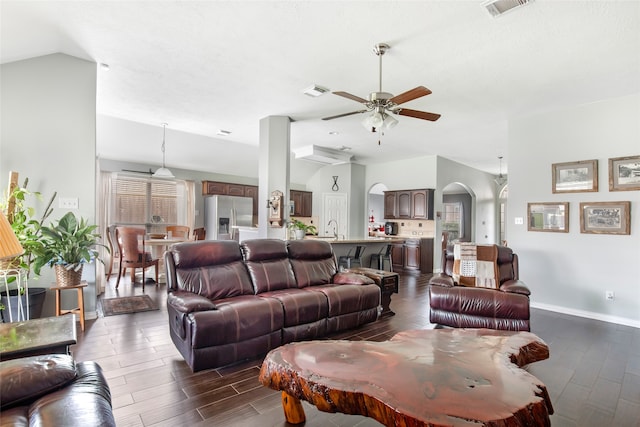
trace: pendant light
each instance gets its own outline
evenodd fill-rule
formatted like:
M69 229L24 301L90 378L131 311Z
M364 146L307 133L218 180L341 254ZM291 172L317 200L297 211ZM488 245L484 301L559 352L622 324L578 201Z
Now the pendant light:
M499 176L496 178L494 180L496 184L496 185L500 186L504 185L507 181L507 179L502 173L502 162L503 156L499 156L498 158L500 162Z
M163 158L162 167L156 170L156 171L152 176L156 178L170 179L175 177L169 169L165 167L165 143L166 129L167 123L162 123L163 127L163 139L161 149Z

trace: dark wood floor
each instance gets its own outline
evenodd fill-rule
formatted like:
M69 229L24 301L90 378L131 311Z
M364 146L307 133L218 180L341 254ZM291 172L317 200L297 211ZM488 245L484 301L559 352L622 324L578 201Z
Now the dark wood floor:
M220 369L191 373L169 338L165 305L167 289L162 285L158 288L147 286L145 293L159 303L160 310L126 315L103 317L88 322L85 333L79 332L79 343L71 349L76 360L96 360L103 368L112 392L114 412L118 426L286 426L278 392L262 387L257 380L261 358ZM545 383L550 393L556 411L551 420L554 426L625 426L640 427L640 329L553 313L534 309L532 315L532 330L550 346L551 359L530 365L527 369ZM385 340L402 330L430 327L428 316L427 275L416 276L402 275L399 294L393 296L391 307L397 314L351 332L332 337L359 340ZM360 416L322 413L304 402L308 426L360 426L380 426L377 422ZM140 284L132 288L127 278L116 293L112 283L103 298L142 294Z

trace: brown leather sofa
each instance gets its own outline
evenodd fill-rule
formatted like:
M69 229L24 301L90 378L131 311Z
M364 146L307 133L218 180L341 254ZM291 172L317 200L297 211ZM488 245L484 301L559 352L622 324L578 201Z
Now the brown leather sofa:
M496 263L499 280L499 289L491 289L475 287L461 286L454 282L453 275L454 256L453 247L449 246L443 251L442 262L442 272L434 275L429 283L430 323L459 328L483 328L519 331L530 331L530 309L529 298L530 292L526 285L519 279L518 256L508 247L493 245L497 251Z
M165 254L168 296L167 301L171 339L193 371L222 366L244 359L257 356L288 342L319 338L329 333L357 327L376 320L379 314L381 297L379 287L370 279L362 275L338 272L331 244L318 240L300 240L257 239L245 241L240 245L234 241L204 241L180 243L172 246Z
M0 363L0 397L1 403L0 426L41 426L45 427L72 426L90 427L97 426L115 426L111 403L110 390L99 366L94 362L75 362L70 355L52 354L5 361Z

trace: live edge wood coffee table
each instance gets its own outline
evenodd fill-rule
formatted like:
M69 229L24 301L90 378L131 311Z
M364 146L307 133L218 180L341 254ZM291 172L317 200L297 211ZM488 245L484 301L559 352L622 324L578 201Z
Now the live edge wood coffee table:
M289 423L298 424L306 421L300 399L308 401L322 411L364 415L373 418L387 426L549 426L553 408L546 388L542 382L520 367L549 357L548 346L535 335L527 332L513 332L482 329L437 329L405 331L384 342L330 340L291 343L271 351L263 362L259 378L262 385L282 391L282 401L286 419Z

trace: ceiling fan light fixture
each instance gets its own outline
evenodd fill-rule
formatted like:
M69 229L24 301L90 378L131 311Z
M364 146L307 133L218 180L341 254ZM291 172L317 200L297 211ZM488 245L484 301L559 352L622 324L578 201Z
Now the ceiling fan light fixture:
M392 129L394 127L398 124L398 120L397 120L390 115L386 114L385 115L385 116L382 127L386 130Z
M162 123L163 127L163 139L161 148L163 159L162 167L157 170L151 177L157 178L168 179L175 178L171 171L166 167L165 162L165 143L166 129L167 123Z

